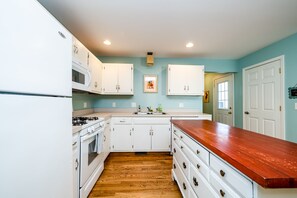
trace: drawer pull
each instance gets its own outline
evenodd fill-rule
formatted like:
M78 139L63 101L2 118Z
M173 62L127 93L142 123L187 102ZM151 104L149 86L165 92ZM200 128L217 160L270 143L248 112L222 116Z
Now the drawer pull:
M174 163L173 165L174 169L176 169L176 165Z
M176 153L176 149L175 148L173 149L174 153Z
M180 136L181 139L183 139L183 136Z
M195 152L198 154L201 152L198 150Z
M193 183L196 187L197 186L199 185L196 178L194 176L193 179Z
M220 190L220 194L223 198L225 196L225 192L221 189Z
M174 130L174 133L176 133L176 130Z
M186 190L186 186L184 182L183 185L183 189Z
M181 146L181 150L182 149L185 147Z
M183 164L183 168L186 169L186 165L184 161Z
M200 165L198 164L196 165L199 170L200 166Z
M220 174L223 178L225 176L225 172L222 170L220 170Z
M176 141L176 138L174 138L174 141Z

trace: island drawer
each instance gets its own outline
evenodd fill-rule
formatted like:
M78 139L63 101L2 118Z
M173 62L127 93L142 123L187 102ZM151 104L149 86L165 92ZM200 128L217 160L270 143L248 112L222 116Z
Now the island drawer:
M174 150L174 154L173 154L176 159L176 161L180 164L178 165L182 168L181 169L187 178L189 177L190 167L190 165L189 161L186 157L182 152L178 145L177 145L174 143L173 142L174 147L173 152Z
M177 178L176 179L178 185L183 197L187 198L188 196L189 198L189 192L191 187L187 180L186 176L183 173L181 169L181 168L177 162L178 161L174 156L173 160L174 166L175 164L174 171L174 172Z
M210 156L210 166L213 171L222 181L226 183L244 197L249 198L253 196L252 186L252 182L236 170L228 165L217 157L212 154Z
M201 175L193 165L191 165L190 168L190 176L189 181L191 185L198 197L217 198L218 198L218 196L214 190L210 185L206 179Z
M182 135L180 137L183 142L194 152L195 156L199 157L206 165L209 165L209 151L208 151L197 142L192 139L187 135L184 133L182 133Z
M190 150L190 148L183 143L181 141L180 145L179 145L184 154L186 155L189 160L193 165L197 171L201 174L208 180L209 178L209 167L199 158Z

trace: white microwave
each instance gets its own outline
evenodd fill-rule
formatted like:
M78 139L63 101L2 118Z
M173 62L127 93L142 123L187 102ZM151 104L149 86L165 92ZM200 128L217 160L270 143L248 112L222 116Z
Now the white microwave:
M88 67L85 67L80 65L73 61L72 64L72 89L83 91L89 91L90 86L91 82L91 73Z

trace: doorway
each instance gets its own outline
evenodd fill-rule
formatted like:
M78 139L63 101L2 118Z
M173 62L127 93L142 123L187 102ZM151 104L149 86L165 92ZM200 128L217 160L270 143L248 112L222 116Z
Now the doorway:
M273 137L285 139L284 126L284 109L283 100L284 102L283 86L284 56L278 57L243 69L243 107L244 111L243 116L243 128L252 131Z

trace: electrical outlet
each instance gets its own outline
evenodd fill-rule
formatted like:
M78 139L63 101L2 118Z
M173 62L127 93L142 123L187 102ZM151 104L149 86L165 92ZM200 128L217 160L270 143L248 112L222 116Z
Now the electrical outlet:
M179 108L183 108L184 107L184 103L179 103Z
M84 108L87 108L87 102L84 102L83 105Z
M295 103L295 110L297 110L297 103Z
M132 108L135 108L136 107L136 103L134 102L132 102L131 105Z
M116 102L113 102L112 105L112 107L116 107Z

